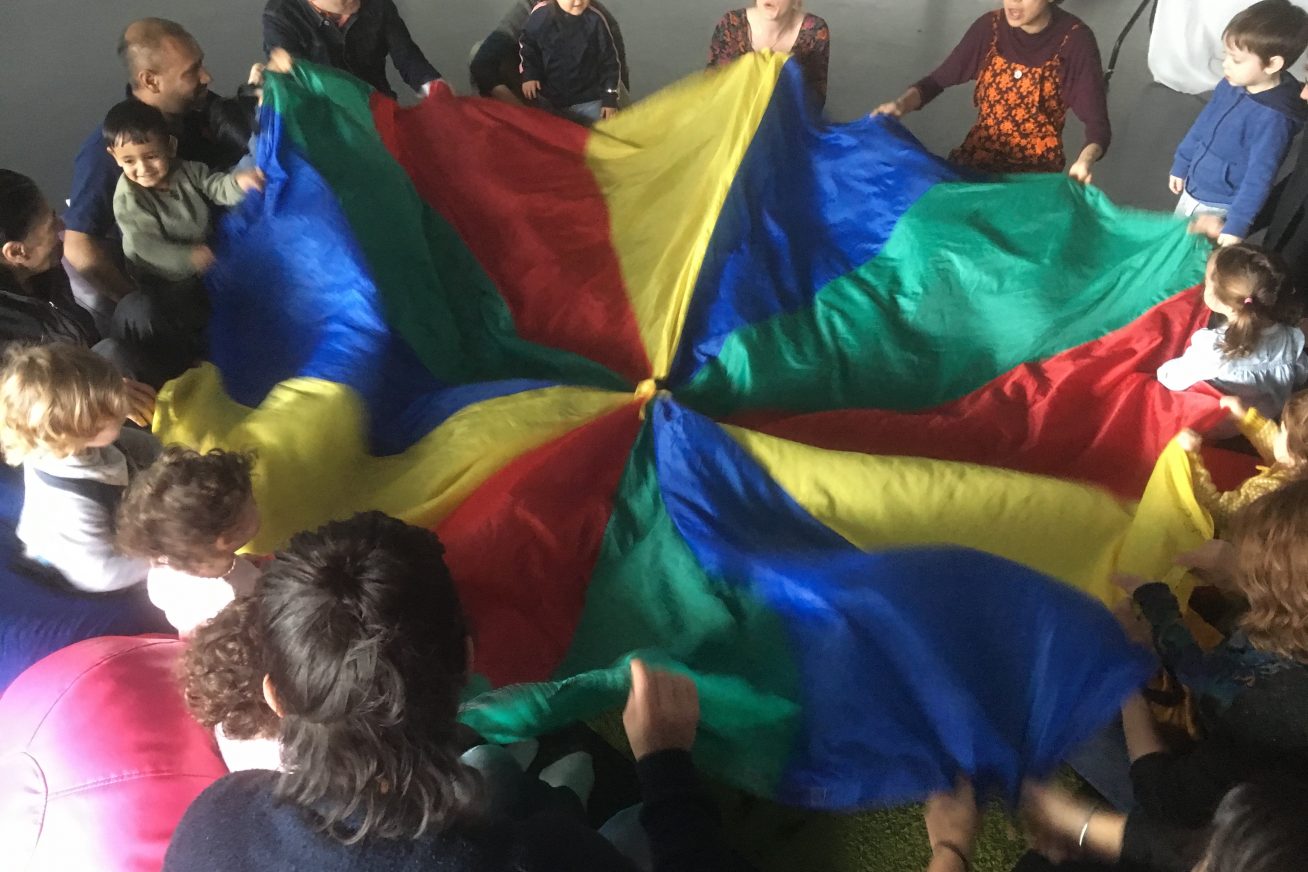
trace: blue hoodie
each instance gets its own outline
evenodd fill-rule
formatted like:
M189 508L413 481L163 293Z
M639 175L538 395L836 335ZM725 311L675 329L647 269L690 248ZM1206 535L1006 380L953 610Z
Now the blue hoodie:
M1279 84L1263 93L1251 94L1245 89L1220 80L1212 98L1178 147L1170 174L1185 179L1185 189L1200 202L1229 207L1224 233L1244 238L1268 196L1290 144L1308 117L1308 108L1299 96L1301 85L1291 74L1283 73Z

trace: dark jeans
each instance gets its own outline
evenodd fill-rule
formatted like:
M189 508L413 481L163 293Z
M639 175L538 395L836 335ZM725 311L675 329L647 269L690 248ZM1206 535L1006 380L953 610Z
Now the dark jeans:
M520 58L518 41L500 31L494 31L480 45L470 64L470 74L473 85L482 96L488 96L495 87L502 85L510 89L517 96L521 98L522 77L519 70Z
M98 353L115 362L126 375L156 388L195 365L204 358L207 348L208 298L202 284L197 280L167 284L135 291L121 300L114 311L107 353L97 346Z

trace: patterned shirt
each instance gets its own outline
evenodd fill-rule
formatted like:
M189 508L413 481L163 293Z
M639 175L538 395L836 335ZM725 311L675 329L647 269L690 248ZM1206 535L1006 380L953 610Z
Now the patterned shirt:
M1189 452L1192 474L1192 486L1198 503L1212 518L1219 539L1237 512L1262 497L1303 476L1299 468L1276 462L1273 445L1279 428L1277 423L1264 417L1255 409L1250 409L1238 425L1241 432L1250 442L1268 466L1259 468L1258 474L1248 479L1234 490L1222 492L1217 489L1199 452Z
M806 14L790 52L803 71L807 85L818 97L820 104L825 104L828 88L828 72L830 53L830 33L826 22L816 15ZM727 64L753 51L753 35L745 9L728 12L719 22L711 40L708 64L710 68Z

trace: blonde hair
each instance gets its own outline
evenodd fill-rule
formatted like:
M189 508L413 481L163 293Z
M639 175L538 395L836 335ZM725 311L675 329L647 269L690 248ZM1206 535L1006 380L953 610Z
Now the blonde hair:
M1236 584L1250 605L1240 623L1255 648L1308 663L1308 586L1303 583L1308 577L1308 481L1297 480L1255 501L1237 514L1232 525L1231 540L1236 550Z
M63 343L54 344L10 347L5 353L0 371L0 402L3 406L3 420L0 424L0 446L6 463L15 466L34 456L62 458L78 453L105 428L124 419L127 409L127 395L122 377L109 362L86 349Z

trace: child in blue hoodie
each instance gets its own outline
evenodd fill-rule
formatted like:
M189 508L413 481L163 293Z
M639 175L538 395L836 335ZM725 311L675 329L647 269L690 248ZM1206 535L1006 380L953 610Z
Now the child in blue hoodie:
M1261 0L1231 19L1223 36L1225 48L1224 75L1212 98L1177 149L1169 180L1171 192L1181 195L1176 212L1181 216L1215 215L1225 220L1218 243L1225 244L1242 241L1265 203L1290 144L1303 125L1308 111L1299 95L1301 84L1285 70L1308 48L1308 13L1286 0Z

